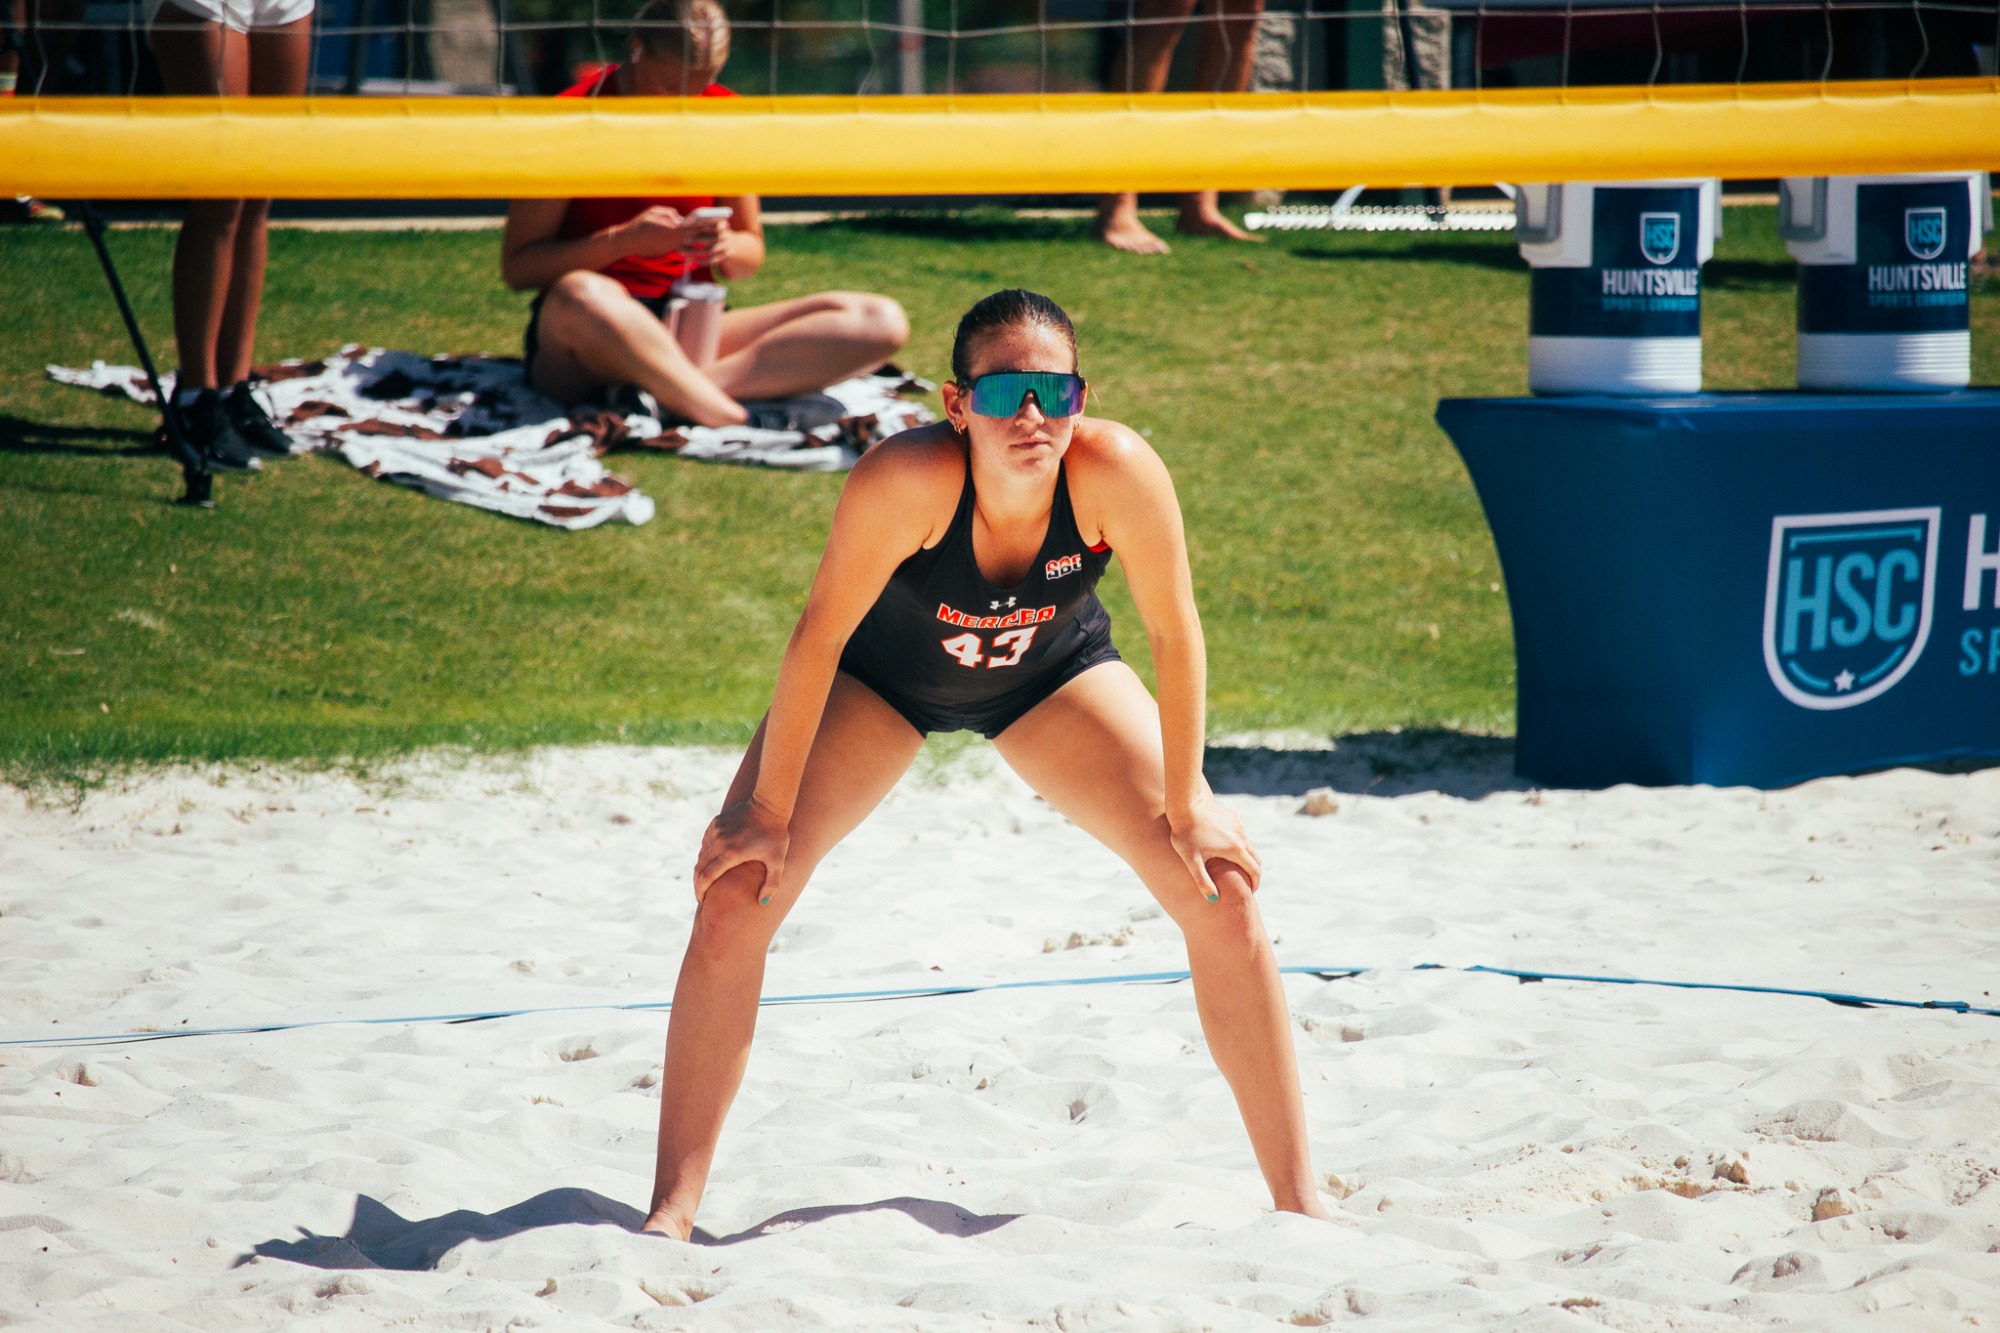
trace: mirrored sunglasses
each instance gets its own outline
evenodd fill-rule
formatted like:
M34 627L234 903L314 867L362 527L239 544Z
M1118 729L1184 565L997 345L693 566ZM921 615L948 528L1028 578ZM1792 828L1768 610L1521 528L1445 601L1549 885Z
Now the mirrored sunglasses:
M1048 417L1066 417L1080 414L1083 405L1085 382L1079 375L1038 372L997 372L979 377L970 384L970 411L981 416L1001 418L1011 417L1019 412L1027 396L1032 393L1042 414Z

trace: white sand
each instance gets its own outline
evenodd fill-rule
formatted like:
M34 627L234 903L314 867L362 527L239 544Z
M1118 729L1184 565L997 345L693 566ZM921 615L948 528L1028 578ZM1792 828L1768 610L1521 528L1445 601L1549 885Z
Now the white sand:
M2000 774L1890 773L1775 792L1696 790L1529 793L1503 778L1504 752L1429 755L1384 739L1374 757L1404 770L1367 794L1369 746L1314 756L1237 755L1217 784L1294 793L1234 799L1266 855L1265 911L1284 963L1370 967L1353 980L1289 979L1319 1169L1336 1177L1335 1226L1272 1214L1227 1092L1205 1055L1186 984L1056 988L767 1010L701 1220L721 1244L688 1247L629 1232L649 1185L663 1014L587 1009L464 1024L343 1025L95 1047L0 1047L0 1323L36 1328L381 1328L1240 1329L1367 1322L1386 1328L1723 1330L1779 1323L1921 1329L2000 1325L2000 1019L1932 1011L1847 1009L1814 999L1547 982L1408 968L1426 961L1845 990L2000 1005ZM592 750L409 774L386 789L331 775L169 773L92 796L76 814L0 791L0 1037L75 1035L301 1018L666 1000L693 908L684 873L734 757L691 751ZM1121 866L976 753L917 772L829 863L777 942L768 994L1136 972L1182 966L1175 933ZM1345 787L1336 815L1302 817L1297 791L1327 779ZM1852 1212L1814 1223L1821 1196Z

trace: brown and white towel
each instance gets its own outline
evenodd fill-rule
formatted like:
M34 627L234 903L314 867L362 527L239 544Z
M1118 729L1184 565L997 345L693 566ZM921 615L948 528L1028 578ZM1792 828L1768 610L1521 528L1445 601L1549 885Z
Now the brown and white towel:
M647 448L695 460L816 471L846 470L864 450L892 434L936 419L927 407L902 395L934 387L893 367L827 389L849 409L841 421L806 432L682 426L665 427L654 418L596 409L572 414L526 385L517 359L470 356L427 357L405 351L347 345L327 358L259 367L253 389L270 415L293 438L295 452L331 451L372 477L420 489L440 498L577 531L615 519L644 524L655 513L652 500L607 470L600 458L614 449ZM154 398L139 368L96 362L88 369L48 366L51 379L152 404Z

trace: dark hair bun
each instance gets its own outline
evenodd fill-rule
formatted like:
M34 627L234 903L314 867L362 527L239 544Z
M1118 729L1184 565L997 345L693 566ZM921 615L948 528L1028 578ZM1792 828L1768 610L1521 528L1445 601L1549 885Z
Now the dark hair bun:
M969 367L975 344L990 333L1023 325L1044 327L1058 331L1071 349L1074 366L1077 346L1073 323L1060 306L1046 296L1022 289L1007 289L987 295L969 309L958 324L951 353L951 367L954 378L961 383L969 381Z

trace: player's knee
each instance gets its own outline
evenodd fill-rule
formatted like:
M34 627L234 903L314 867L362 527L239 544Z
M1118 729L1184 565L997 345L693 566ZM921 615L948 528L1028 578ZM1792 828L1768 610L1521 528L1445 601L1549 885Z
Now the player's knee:
M889 297L868 292L829 292L824 296L840 314L846 335L851 340L885 357L900 349L908 339L910 331L908 317L900 303Z
M612 302L631 299L621 284L599 273L577 270L566 274L548 289L544 298L542 319L558 326L566 324L596 326L609 323L613 315Z
M754 864L737 868L713 884L697 911L689 951L712 963L762 956L781 916L769 906L759 904L763 867Z
M907 341L910 334L910 327L907 315L900 303L890 297L870 294L861 296L857 317L864 336L885 356L899 350Z
M1232 867L1224 868L1212 862L1210 872L1217 894L1216 902L1199 904L1187 917L1189 933L1199 932L1206 946L1234 952L1254 951L1262 946L1265 938L1254 895L1246 876Z

